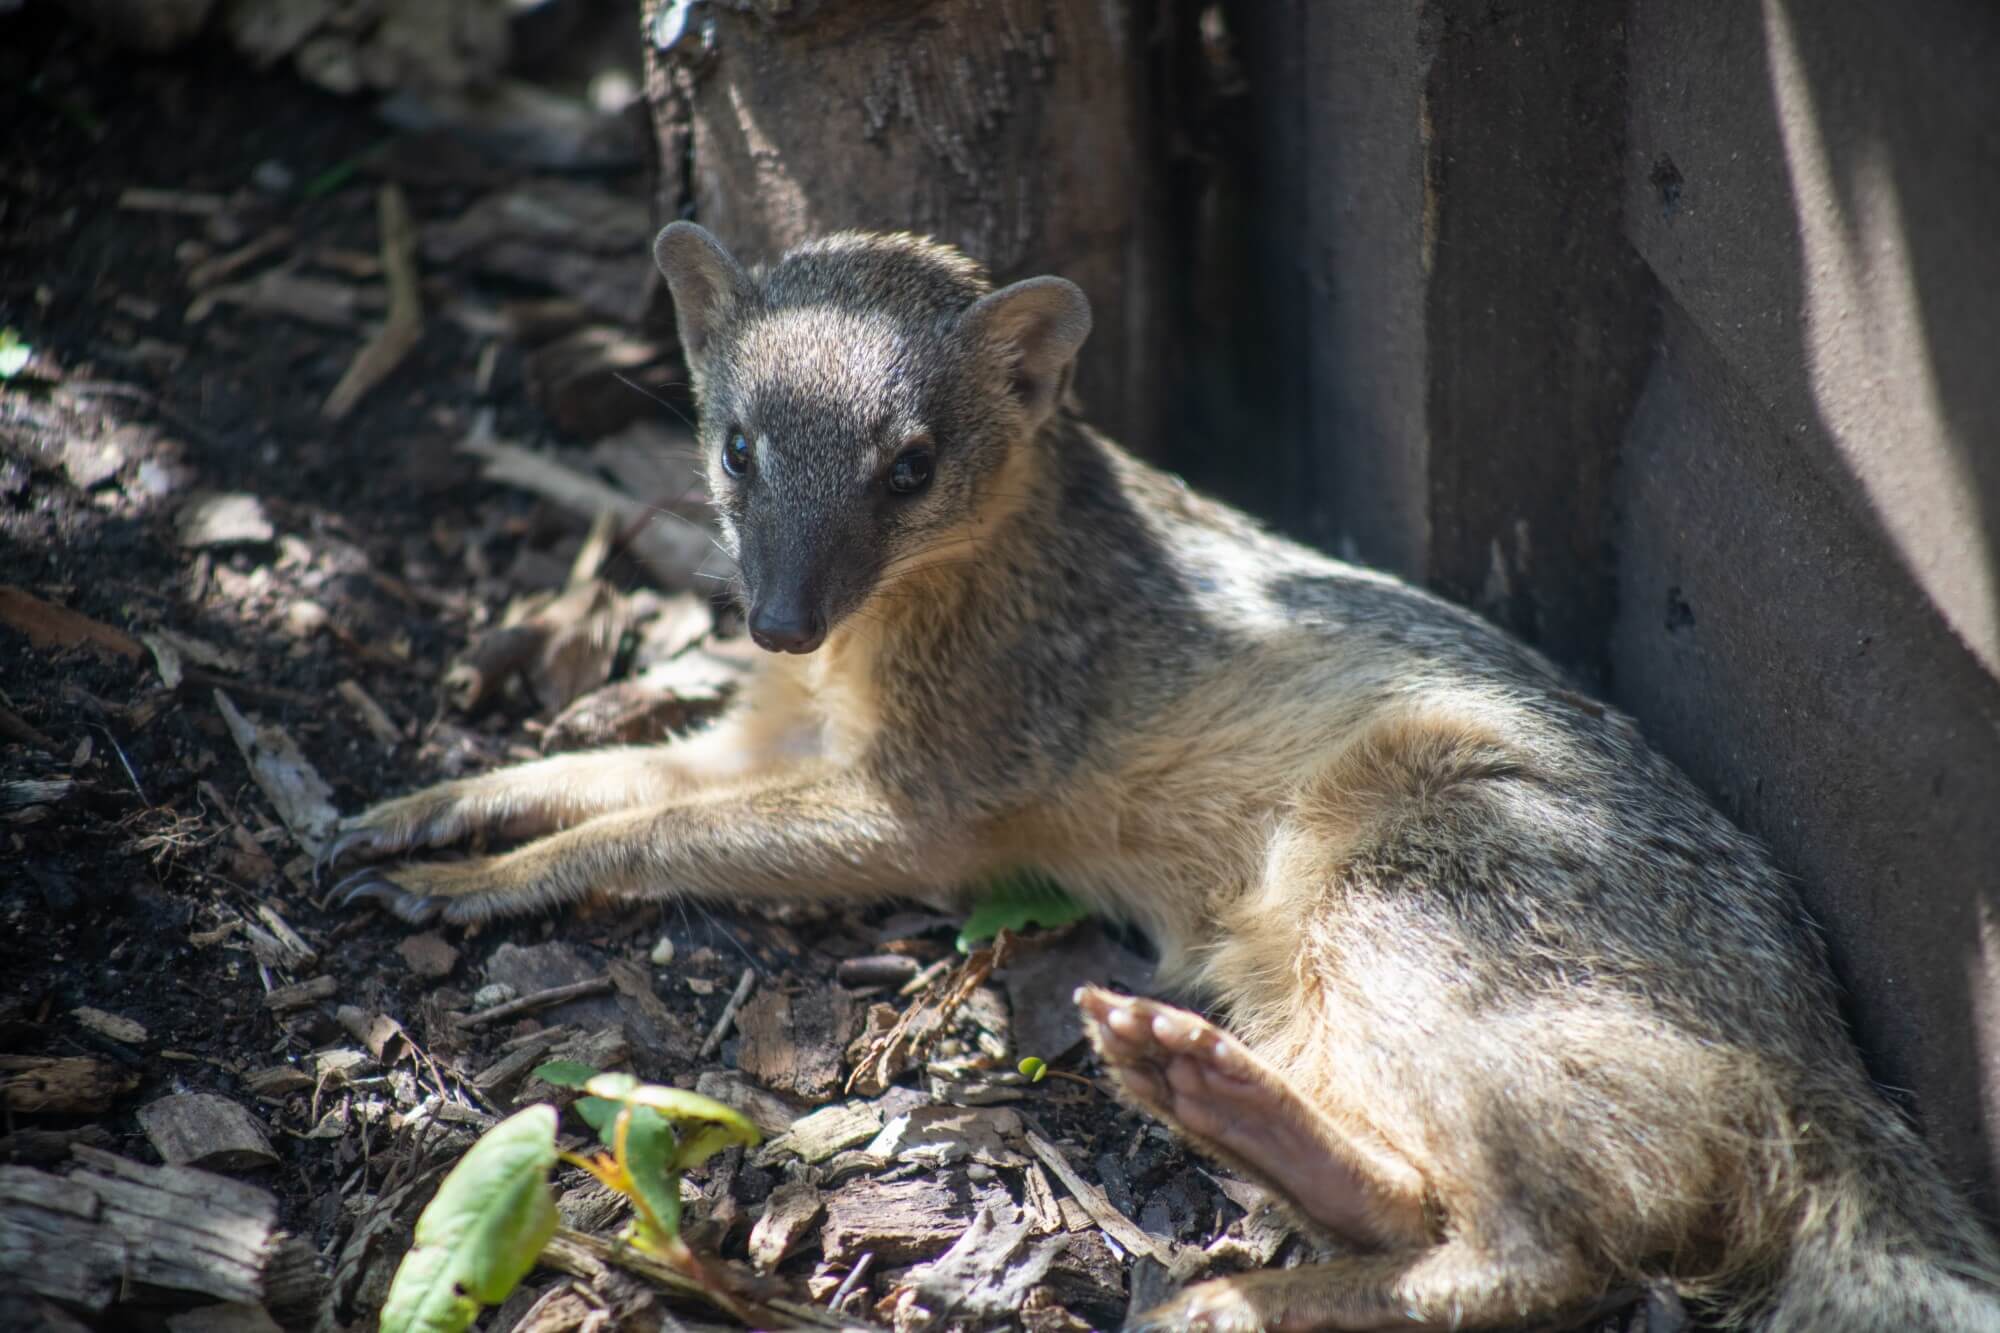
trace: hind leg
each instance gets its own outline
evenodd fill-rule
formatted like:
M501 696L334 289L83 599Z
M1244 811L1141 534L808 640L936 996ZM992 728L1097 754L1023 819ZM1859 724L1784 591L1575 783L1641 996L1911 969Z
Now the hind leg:
M1285 1196L1300 1213L1352 1245L1372 1249L1422 1244L1431 1234L1424 1181L1415 1166L1385 1149L1344 1131L1242 1043L1195 1014L1154 1002L1085 986L1076 995L1091 1040L1125 1096L1210 1154L1242 1169Z

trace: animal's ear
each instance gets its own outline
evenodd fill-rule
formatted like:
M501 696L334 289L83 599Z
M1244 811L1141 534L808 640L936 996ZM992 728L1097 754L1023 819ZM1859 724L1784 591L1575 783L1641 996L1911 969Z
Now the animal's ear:
M961 316L961 326L974 337L993 340L1007 350L1013 359L1014 387L1032 418L1038 419L1055 409L1070 366L1093 326L1089 301L1077 285L1060 277L1042 276L1018 282L980 298Z
M745 271L710 233L692 222L678 221L665 226L656 239L653 250L656 263L667 282L673 298L682 344L691 359L704 356L711 338L732 309L753 297L754 287Z

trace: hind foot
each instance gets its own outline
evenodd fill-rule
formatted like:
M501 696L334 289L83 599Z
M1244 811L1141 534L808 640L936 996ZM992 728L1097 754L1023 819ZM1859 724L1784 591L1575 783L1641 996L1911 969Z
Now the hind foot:
M1238 1040L1192 1012L1087 986L1076 995L1092 1043L1126 1097L1216 1157L1235 1165L1288 1199L1299 1212L1351 1245L1370 1250L1420 1244L1433 1238L1423 1182L1415 1167L1386 1149L1344 1131Z

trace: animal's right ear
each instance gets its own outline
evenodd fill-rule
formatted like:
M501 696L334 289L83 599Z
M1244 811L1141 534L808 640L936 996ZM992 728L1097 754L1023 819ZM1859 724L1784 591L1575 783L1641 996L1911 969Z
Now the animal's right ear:
M667 225L656 238L653 251L657 266L667 282L673 298L683 348L692 359L702 357L716 330L731 311L754 295L754 287L745 271L711 234L693 222L679 221Z

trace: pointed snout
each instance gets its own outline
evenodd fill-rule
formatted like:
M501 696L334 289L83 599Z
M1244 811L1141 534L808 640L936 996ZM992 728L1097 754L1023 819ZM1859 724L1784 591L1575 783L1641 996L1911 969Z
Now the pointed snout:
M759 599L750 612L748 626L753 642L766 651L805 654L816 650L826 638L827 628L825 617L812 599L800 596L775 596Z

